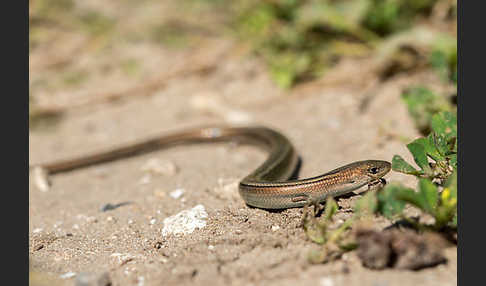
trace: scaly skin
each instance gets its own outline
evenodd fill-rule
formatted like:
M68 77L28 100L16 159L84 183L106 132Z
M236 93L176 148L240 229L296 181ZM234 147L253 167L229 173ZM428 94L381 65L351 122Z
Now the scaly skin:
M236 140L240 143L256 145L268 151L269 155L262 165L242 180L239 185L239 193L248 205L265 209L281 209L297 207L325 201L328 196L336 196L351 192L365 185L372 186L385 180L381 178L390 171L391 165L388 161L370 160L354 162L316 177L296 180L290 180L298 165L298 156L289 140L277 131L264 127L203 127L159 136L154 138L76 158L43 164L34 165L34 167L41 167L50 174L65 172L92 165L102 163L181 144L228 141Z

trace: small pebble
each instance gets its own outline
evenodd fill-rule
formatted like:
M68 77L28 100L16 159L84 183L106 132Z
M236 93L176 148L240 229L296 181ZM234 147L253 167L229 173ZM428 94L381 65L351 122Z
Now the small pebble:
M154 196L161 198L165 198L166 196L166 195L165 191L164 191L160 189L156 189L154 192Z
M180 198L183 194L184 194L185 190L181 188L179 188L171 192L170 193L169 195L173 198L176 199Z
M214 193L215 193L222 198L236 200L240 200L239 194L238 193L239 183L239 179L228 179L218 178L217 183L218 185L213 189Z
M159 174L167 176L172 176L176 174L178 170L177 166L171 161L165 160L160 160L156 158L150 158L141 168L142 171L149 172L155 174Z
M138 280L137 286L143 286L144 284L145 278L142 276L140 276L137 278Z
M167 258L162 257L158 259L159 261L160 262L165 264L166 263L169 261Z
M106 212L106 211L115 209L116 207L117 206L110 203L106 203L108 204L104 204L100 209L102 212Z
M69 272L65 273L61 275L60 276L61 279L68 279L73 277L76 276L76 273L72 272Z
M103 205L100 209L100 211L104 212L108 211L113 210L122 206L127 205L132 203L130 202L123 202L121 203L114 204L108 203Z
M147 184L151 182L151 175L149 174L144 175L139 181L139 184Z
M176 234L174 235L191 233L197 229L201 229L205 227L208 216L207 212L205 210L204 206L199 204L192 208L193 209L184 210L175 215L168 217L164 219L163 224L162 235L166 236L170 234Z
M276 231L280 229L281 228L277 225L273 225L271 228L272 231Z
M99 273L93 273L85 272L83 273L79 273L75 280L75 286L108 286L112 284L111 280L108 273L107 272Z
M33 179L36 186L41 192L45 192L49 191L51 185L47 171L41 167L35 167L33 170Z
M135 256L134 256L130 254L113 253L112 255L111 253L111 257L115 257L117 258L120 265L123 265L135 259Z
M252 118L250 114L242 111L236 110L229 110L224 114L224 118L230 123L237 124L246 124L251 122L252 120Z
M328 277L323 277L325 278L321 278L319 282L320 286L334 286L334 282L333 279L332 279Z
M96 217L90 216L91 217L86 217L86 221L89 223L94 223L98 222L98 219Z

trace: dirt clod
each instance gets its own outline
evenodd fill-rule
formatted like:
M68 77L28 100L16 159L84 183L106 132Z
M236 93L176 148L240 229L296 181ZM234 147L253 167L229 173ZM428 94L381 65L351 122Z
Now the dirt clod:
M446 242L442 237L437 234L427 232L423 234L418 234L412 231L404 231L395 229L387 231L378 231L370 229L357 229L356 235L359 246L357 252L364 266L373 269L382 269L389 267L400 269L418 270L427 267L434 266L441 263L445 263L446 259L442 253L443 248L447 246Z

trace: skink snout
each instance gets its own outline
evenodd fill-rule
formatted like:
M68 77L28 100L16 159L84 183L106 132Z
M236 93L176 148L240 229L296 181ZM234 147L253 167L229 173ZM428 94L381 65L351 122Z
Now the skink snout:
M370 177L375 178L380 178L387 174L391 169L391 165L389 162L380 160L369 160L367 165L367 172Z

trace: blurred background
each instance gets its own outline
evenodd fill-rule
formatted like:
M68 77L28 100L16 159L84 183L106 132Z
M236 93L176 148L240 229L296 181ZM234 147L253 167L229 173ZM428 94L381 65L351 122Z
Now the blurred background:
M207 0L159 1L152 0L128 1L30 0L29 8L30 94L29 94L31 129L35 129L38 122L53 118L70 109L102 103L112 100L153 94L175 81L190 77L202 77L205 86L215 86L223 96L235 101L268 98L286 93L300 93L332 84L353 84L366 87L374 81L382 82L400 73L415 73L426 69L442 78L445 84L455 85L457 76L456 13L456 0L339 0L299 1L295 0L237 1ZM253 85L250 96L233 81L245 81L243 85ZM430 109L450 108L431 99ZM219 81L210 75L219 72L223 78Z
M207 124L264 125L278 129L290 139L303 159L301 177L314 176L354 161L368 159L391 160L396 153L409 162L414 162L405 145L418 137L429 135L433 115L442 111L457 112L457 0L451 0L137 0L29 0L29 164L76 156L156 135L162 132ZM56 177L51 191L41 192L31 186L29 196L30 266L37 271L31 275L31 285L54 285L44 273L66 274L69 280L76 271L95 271L107 266L116 285L143 285L142 276L150 286L170 282L206 285L215 279L223 285L230 279L245 285L256 281L295 282L295 276L304 284L315 285L314 274L342 272L335 267L314 268L296 259L309 245L301 231L286 236L278 231L266 233L268 223L285 226L299 220L298 210L289 210L285 215L246 209L235 190L231 195L216 193L217 187L244 177L264 159L264 154L251 148L238 150L203 146L154 153ZM235 253L237 264L226 252L219 255L226 264L221 273L199 271L195 279L189 270L196 264L220 269L202 241L211 241L213 236L175 241L171 246L179 256L163 256L149 244L160 236L160 230L147 223L147 217L160 223L163 219L197 203L205 203L211 219L222 217L220 224L228 230L228 221L241 227L240 217L250 217L253 226L240 235L242 243L231 243L235 237L232 231L220 239L216 248ZM421 272L396 272L352 271L343 278L347 285L403 285L406 280L415 285L456 285L455 251L451 251L448 265ZM139 167L154 156L170 160L183 172L170 176L148 176ZM98 212L101 203L117 203L125 201L136 202L136 207L129 206L109 213ZM132 264L120 265L110 255L110 250L121 253L138 253ZM415 178L392 171L386 178L415 188ZM166 193L177 188L187 188L182 201L168 198ZM278 252L273 240L292 241L292 247ZM262 248L256 253L244 249L255 249L254 241L259 241L266 232ZM361 270L358 259L342 267ZM199 245L206 248L185 255L185 251ZM132 228L139 230L146 239L142 241ZM105 241L114 233L119 235L116 240ZM344 200L338 202L341 208L349 203ZM125 221L135 221L127 229ZM182 274L174 274L176 267ZM272 259L261 259L261 254Z

